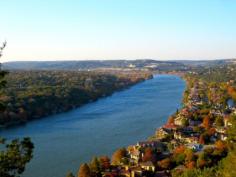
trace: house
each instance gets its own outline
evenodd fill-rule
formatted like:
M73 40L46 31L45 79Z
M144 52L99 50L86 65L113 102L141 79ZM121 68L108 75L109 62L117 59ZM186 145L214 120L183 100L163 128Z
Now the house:
M174 135L174 139L177 139L182 140L186 137L185 136L182 132L176 132L175 130Z
M215 136L221 139L222 140L226 140L227 139L226 128L224 127L219 127L215 128L216 131Z
M170 130L162 127L163 128L159 128L156 132L156 137L159 139L164 139L172 132Z
M172 123L168 124L166 124L162 127L169 130L176 130L177 129L177 125L176 125Z
M182 126L183 124L184 117L180 116L176 117L174 120L174 124L177 125Z
M131 177L133 177L142 176L143 172L142 168L140 167L133 167L129 170L131 170Z
M185 142L190 143L198 143L199 142L199 138L194 136L190 137L185 137L184 140Z
M190 118L189 122L189 126L197 126L201 124L203 122L196 120L191 120Z
M224 134L219 134L221 140L223 141L227 140L228 137L227 134L226 134L222 133Z
M118 177L119 175L119 173L117 172L112 172L108 171L106 172L105 172L101 175L104 177Z
M181 109L178 115L176 116L180 117L185 118L183 117L188 117L189 115L190 110L189 112L189 106L184 107L186 108Z
M203 146L202 150L211 149L215 149L215 145L213 144L209 145L203 145Z
M139 148L144 148L148 147L157 148L162 148L162 143L159 141L146 141L142 142L138 142L136 146Z
M142 153L137 149L133 149L132 151L128 151L129 154L131 159L135 161L133 162L137 162L136 163L141 159L142 155Z
M158 171L155 173L155 177L168 177L169 175L165 172L167 171Z
M196 152L201 150L203 146L201 144L195 143L190 143L192 144L188 144L187 147L195 151L196 151Z
M179 142L175 139L172 139L170 142L173 148L175 148L179 146Z
M194 127L189 126L181 128L181 131L186 134L193 134L194 133L193 128Z
M226 133L226 128L224 127L216 127L215 129L217 133Z
M183 171L187 168L183 165L180 165L176 167L175 170L179 171Z
M232 126L232 122L231 124L229 120L230 120L230 119L229 115L226 115L223 117L224 121L224 125L225 127Z
M119 173L119 176L127 177L131 177L131 174L129 170L122 169Z
M150 161L145 162L139 163L140 167L145 170L154 172L155 171L155 167L153 163Z

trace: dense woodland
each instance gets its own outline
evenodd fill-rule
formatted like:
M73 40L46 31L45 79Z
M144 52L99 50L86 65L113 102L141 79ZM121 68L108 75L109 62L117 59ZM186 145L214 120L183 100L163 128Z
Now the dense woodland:
M125 69L129 68L134 69L134 68L139 69L147 69L163 71L183 70L186 70L188 67L183 63L172 61L160 61L148 59L140 59L138 60L95 60L85 61L87 60L81 61L27 61L13 62L9 62L3 63L3 67L4 69L37 70L70 70L82 70L89 69L110 68L120 68Z
M7 83L0 98L5 107L4 111L0 111L0 125L4 126L26 122L32 119L39 118L58 113L67 111L80 106L86 103L94 101L100 98L111 94L115 91L126 88L144 80L151 78L152 76L149 72L139 71L132 71L127 71L55 71L10 71L6 76Z

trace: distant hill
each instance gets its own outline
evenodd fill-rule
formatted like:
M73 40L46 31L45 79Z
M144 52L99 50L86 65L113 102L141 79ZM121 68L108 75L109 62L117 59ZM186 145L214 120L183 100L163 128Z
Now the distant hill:
M104 60L70 61L25 61L9 62L3 63L3 69L14 70L86 70L90 69L109 68L131 68L142 69L144 68L152 70L163 71L174 71L172 70L183 71L189 69L189 67L202 67L202 66L206 67L219 65L223 65L232 63L236 64L236 59L214 60L178 60L162 61L147 59L141 59L139 60Z
M3 67L4 69L15 70L85 70L89 69L108 68L135 68L139 69L142 68L146 68L154 70L166 71L171 70L185 70L186 66L182 63L177 62L173 61L162 61L152 60L146 59L148 60L101 60L79 61L29 61L9 62L3 63Z
M214 66L221 65L232 64L230 63L234 64L236 63L236 59L219 59L217 60L175 60L175 62L183 64L187 66L193 66L191 67L198 66Z

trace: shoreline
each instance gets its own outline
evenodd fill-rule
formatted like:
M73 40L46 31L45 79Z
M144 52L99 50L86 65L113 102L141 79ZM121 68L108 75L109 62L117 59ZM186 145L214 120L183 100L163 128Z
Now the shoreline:
M26 125L29 121L30 122L37 120L49 118L49 117L54 116L60 114L66 113L72 111L76 109L78 109L88 104L93 103L101 99L109 97L113 95L114 93L123 91L124 90L128 89L136 85L146 81L154 78L154 74L152 74L147 78L142 78L144 79L137 81L139 82L132 83L128 85L123 88L119 88L116 90L115 90L112 92L105 95L101 95L101 96L93 100L89 100L85 103L82 104L78 106L76 106L72 108L65 111L52 112L51 114L49 113L48 115L40 117L32 117L26 121L20 121L22 120L17 121L13 121L2 125L1 123L0 127L0 131L3 131L5 129L9 129Z
M181 173L188 169L200 169L205 166L204 164L208 163L213 166L218 164L216 163L227 155L227 147L223 146L223 144L227 139L227 135L226 130L233 124L228 123L229 119L228 115L224 114L223 111L219 112L215 111L216 107L208 99L208 95L205 94L209 88L208 82L202 80L187 73L186 74L173 72L169 73L162 73L160 74L176 75L186 82L186 86L182 95L181 107L168 117L164 124L156 128L155 134L148 137L143 141L137 141L137 144L129 145L126 147L115 150L112 156L102 156L97 158L100 159L100 163L103 163L103 158L106 158L109 163L109 167L104 167L98 173L107 176L116 174L118 176L125 174L125 176L142 176L146 174L145 176L162 174L166 177ZM215 162L209 162L199 163L204 154L209 154L212 158L216 158ZM221 124L210 123L210 116L214 117L213 121L217 121L216 116L221 116L223 120ZM91 162L85 163L80 166L79 173L83 168L84 166L92 164L94 159ZM234 111L234 109L231 105L230 112ZM225 109L222 104L220 109L224 110ZM207 110L205 106L210 106ZM91 173L94 173L93 169L91 169ZM216 153L220 150L221 154ZM191 158L187 156L191 154ZM205 90L203 95L203 90Z

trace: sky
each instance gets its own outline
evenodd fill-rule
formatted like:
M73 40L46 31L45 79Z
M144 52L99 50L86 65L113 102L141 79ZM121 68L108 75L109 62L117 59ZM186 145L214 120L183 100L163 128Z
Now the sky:
M236 58L236 0L0 0L0 42L7 41L7 46L3 53L2 61L39 60L66 60L121 59L152 59L163 60L186 59L209 59Z

